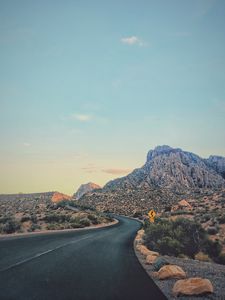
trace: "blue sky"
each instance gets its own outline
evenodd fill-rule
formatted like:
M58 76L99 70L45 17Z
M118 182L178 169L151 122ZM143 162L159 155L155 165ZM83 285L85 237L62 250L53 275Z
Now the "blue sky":
M4 1L0 0L0 79L1 123L0 136L1 140L0 155L1 172L0 185L0 193L32 192L56 190L72 194L80 184L90 181L103 185L110 179L127 174L131 170L144 164L147 152L157 145L166 144L196 153L204 157L214 154L225 156L225 2L221 0L205 0L105 1Z

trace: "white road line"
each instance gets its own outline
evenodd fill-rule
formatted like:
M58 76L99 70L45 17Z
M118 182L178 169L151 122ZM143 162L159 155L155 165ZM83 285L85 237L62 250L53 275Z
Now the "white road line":
M91 237L92 236L90 236L74 241L70 241L72 242L65 243L52 249L50 249L46 251L39 253L38 253L33 256L26 259L20 261L7 267L0 270L0 272L3 272L18 266L35 259L40 257L51 252L55 251L68 245L73 244L79 242L83 240L85 240Z
M52 249L50 249L40 253L38 253L33 256L20 261L0 270L0 272L3 272L9 270L13 268L21 265L25 263L33 260L47 254L57 250L64 247L68 245L74 244L83 240L90 239L88 238L93 238L92 234L90 235L85 237L78 240L68 242L58 246ZM99 239L107 235L111 235L114 233L110 233L110 234L107 232L97 237L95 237L95 241L97 239Z

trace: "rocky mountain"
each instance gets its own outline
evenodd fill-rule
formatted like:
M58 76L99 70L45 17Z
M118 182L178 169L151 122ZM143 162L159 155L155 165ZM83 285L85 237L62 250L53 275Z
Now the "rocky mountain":
M98 185L94 183L90 182L86 184L83 184L79 187L77 191L73 196L74 198L78 200L79 199L85 194L94 190L98 190L102 188Z
M154 150L150 150L147 155L147 160L143 167L136 169L127 176L110 181L104 186L102 190L89 192L83 196L81 200L82 204L88 205L103 211L111 211L117 213L128 215L135 215L139 213L146 213L150 209L154 209L158 212L162 211L176 204L181 200L186 198L196 199L201 198L218 193L225 188L225 180L223 176L224 168L224 162L225 158L221 157L211 156L207 159L204 159L195 154L176 148L172 148L168 146L157 146Z
M184 151L178 148L172 148L168 146L157 146L154 150L150 150L147 155L147 160L144 166L138 169L136 169L130 174L122 178L111 181L105 185L104 190L110 190L120 188L128 188L154 187L170 189L170 190L182 192L195 189L220 188L225 186L225 181L223 177L225 169L225 158L212 156L208 159L204 159L195 154Z
M210 167L212 168L218 173L225 179L225 157L217 156L212 156L212 155L207 159L205 160L206 164Z

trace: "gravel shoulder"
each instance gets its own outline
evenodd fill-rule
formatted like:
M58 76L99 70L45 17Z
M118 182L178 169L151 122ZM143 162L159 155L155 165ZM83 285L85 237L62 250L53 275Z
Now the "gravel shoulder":
M145 256L143 255L134 247L136 255L139 261L145 270L148 274L154 281L161 290L166 296L170 300L178 299L183 300L188 300L186 299L194 300L198 300L203 299L210 300L214 299L221 300L225 300L225 266L218 264L214 263L202 262L196 260L188 259L184 259L173 257L167 256L163 256L170 264L174 264L179 266L187 273L187 277L199 277L206 278L210 280L214 288L214 293L203 296L181 296L177 298L172 295L172 290L173 286L177 279L161 280L154 278L153 274L154 270L152 265L145 264Z

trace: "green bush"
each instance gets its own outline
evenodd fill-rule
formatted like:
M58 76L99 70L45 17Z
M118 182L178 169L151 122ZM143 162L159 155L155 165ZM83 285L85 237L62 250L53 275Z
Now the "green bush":
M145 238L145 242L148 247L153 250L158 251L163 254L176 255L183 254L188 256L194 258L195 254L199 252L204 241L208 239L206 233L199 223L182 218L180 218L173 221L162 219L157 219L155 223L151 224L148 221L145 225L145 231L146 233Z
M63 214L58 214L54 213L56 214L50 214L45 216L44 219L47 223L60 223L69 222L71 220L71 216Z
M12 218L10 217L1 217L0 220L0 224L4 224L9 220Z
M160 253L164 255L166 254L169 255L176 256L181 253L183 252L183 248L181 244L178 240L174 239L173 239L170 237L163 237L162 240L159 240L158 243Z
M220 265L221 264L225 265L225 253L221 253L218 257L217 261Z
M31 219L31 217L27 215L25 217L24 215L21 219L22 224L24 222L30 221Z
M79 223L84 226L87 227L91 225L90 220L86 218L82 218L84 219L81 219Z
M207 239L208 240L204 241L203 246L203 248L202 246L204 252L208 254L212 259L216 260L216 259L220 254L222 249L222 245L221 244L218 240L214 241Z
M20 229L20 223L13 219L10 219L3 225L2 230L3 233L7 233L8 234L13 233Z
M221 224L225 224L225 214L224 214L218 218L219 223Z
M213 235L217 233L218 233L218 228L216 227L208 227L207 232L208 234Z
M100 223L97 217L97 216L90 214L89 213L88 218L92 223L92 224L96 225Z
M41 229L40 225L36 224L32 224L30 228L30 232L31 230L32 232L36 230L40 230Z

